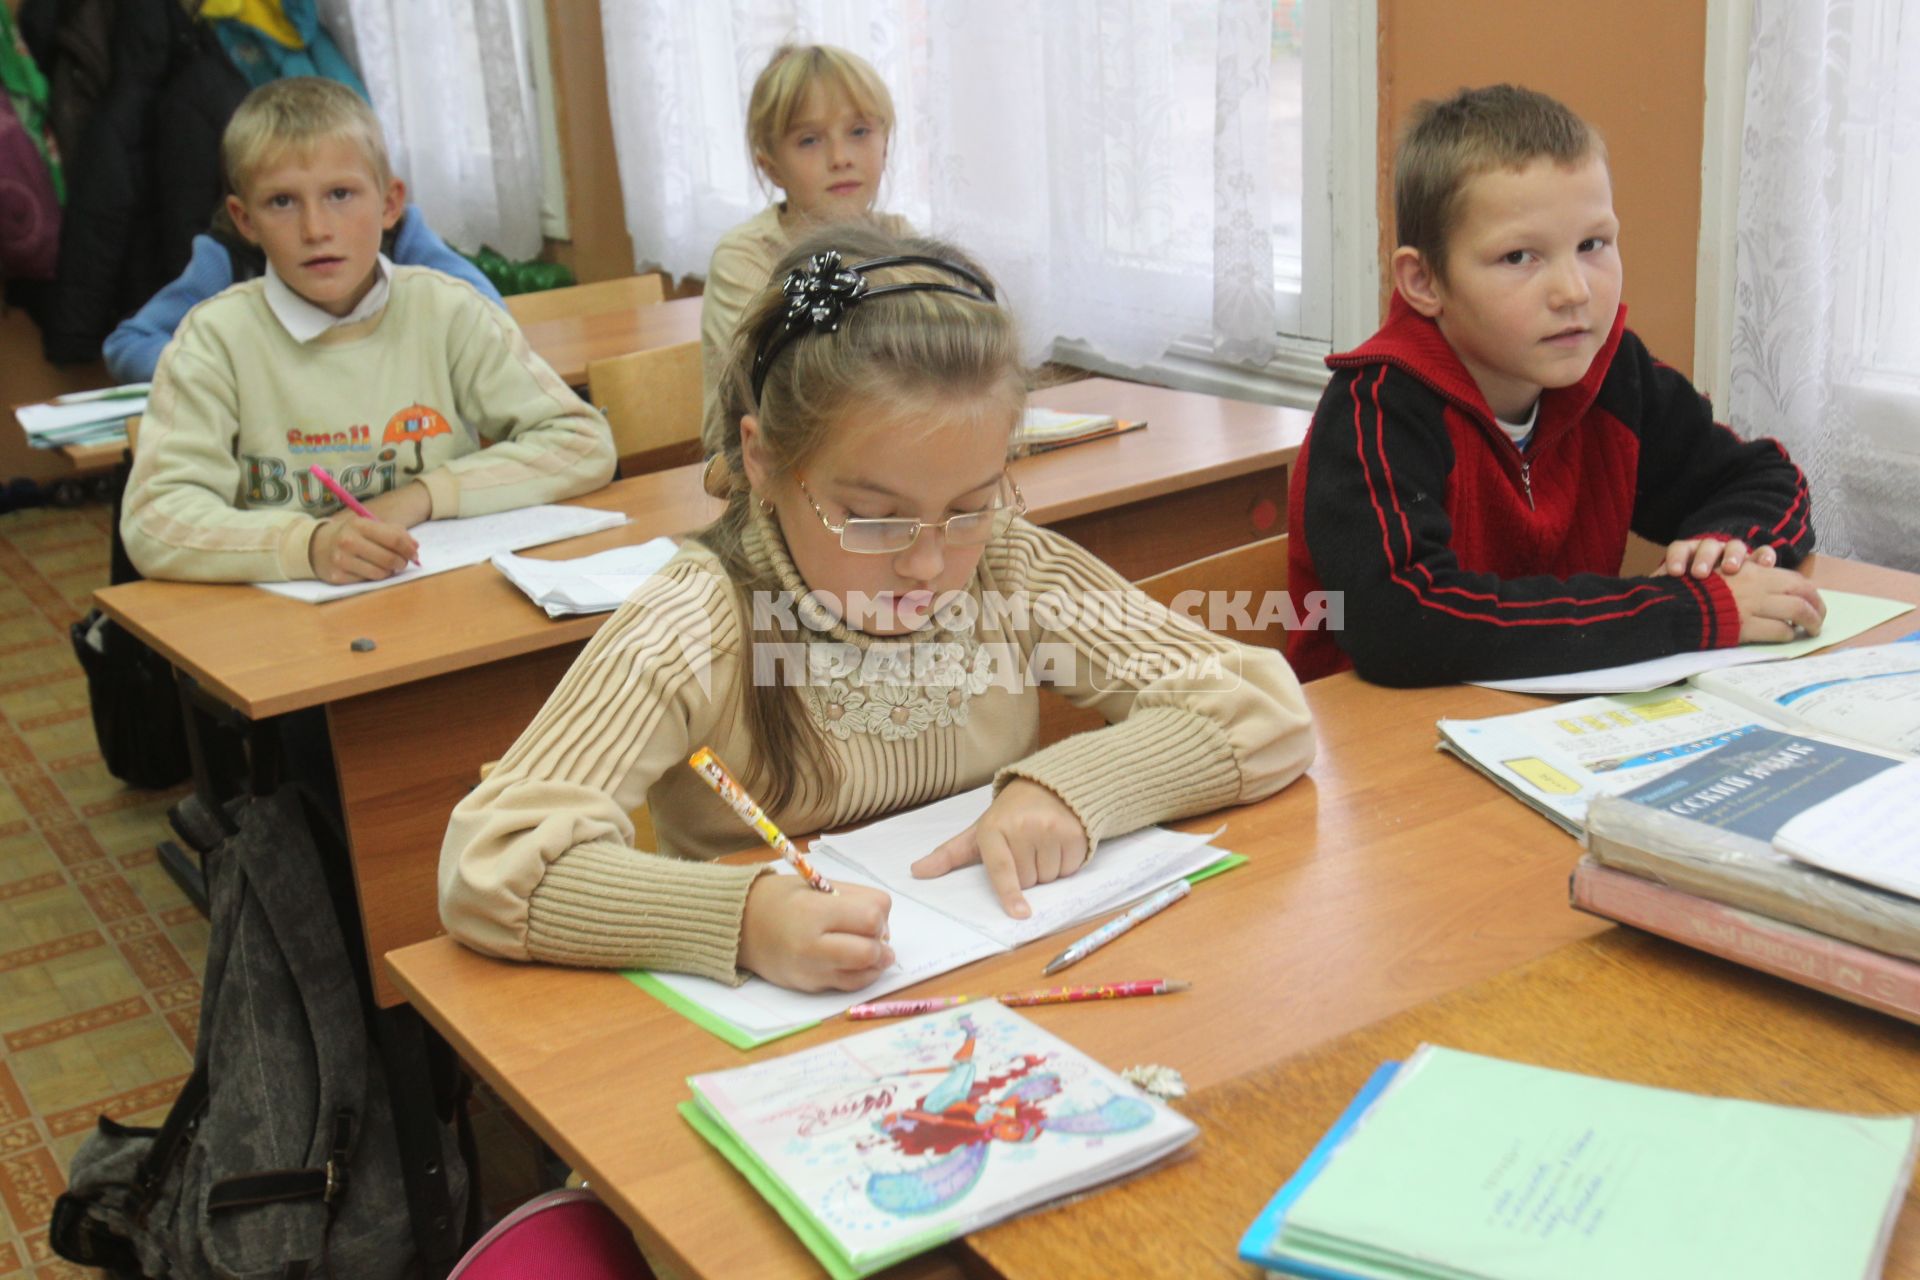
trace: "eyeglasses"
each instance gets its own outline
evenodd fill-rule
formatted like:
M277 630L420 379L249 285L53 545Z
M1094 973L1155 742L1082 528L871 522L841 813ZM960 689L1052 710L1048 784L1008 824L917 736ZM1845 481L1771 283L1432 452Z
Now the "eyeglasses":
M825 528L838 536L842 549L855 554L898 554L913 546L928 523L913 518L862 518L850 516L838 523L831 520L815 500L802 477L795 476L799 487ZM1015 517L1026 512L1026 502L1017 485L1008 478L1002 480L1003 489L1011 492L1012 501L998 503L979 511L955 514L931 526L939 528L947 545L973 546L986 544L1006 531Z

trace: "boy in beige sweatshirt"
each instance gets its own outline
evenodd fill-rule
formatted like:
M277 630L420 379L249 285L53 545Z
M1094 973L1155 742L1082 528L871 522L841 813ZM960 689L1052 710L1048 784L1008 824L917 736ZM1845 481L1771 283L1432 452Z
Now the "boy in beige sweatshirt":
M602 486L614 472L615 452L607 424L530 351L511 319L466 283L426 268L393 266L379 251L381 233L405 211L405 185L391 174L378 123L358 96L332 81L298 77L263 85L240 106L222 139L232 220L269 259L266 275L224 291L190 311L160 360L123 508L121 532L132 562L145 576L205 581L376 580L400 571L417 550L408 529L426 520L483 514L570 497ZM316 464L328 470L375 518L351 516L312 473Z

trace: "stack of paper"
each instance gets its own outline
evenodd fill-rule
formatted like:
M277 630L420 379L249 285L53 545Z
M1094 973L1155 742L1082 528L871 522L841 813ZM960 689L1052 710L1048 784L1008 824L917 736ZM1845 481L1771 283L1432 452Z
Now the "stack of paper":
M678 548L671 538L659 537L642 544L620 547L592 555L564 560L533 559L505 551L491 556L491 564L551 617L607 612L618 608L627 598L672 558Z
M1240 1256L1280 1273L1336 1280L1367 1278L1474 1280L1613 1280L1698 1280L1711 1275L1760 1280L1876 1277L1913 1168L1916 1118L1850 1116L1635 1086L1423 1045L1402 1067L1384 1066L1241 1239Z
M683 1117L749 1179L836 1280L863 1276L1017 1213L1145 1168L1196 1137L1194 1124L1011 1010L987 1003L888 1025L799 1053L688 1079L696 1100L679 1108Z
M62 396L49 403L21 406L14 412L32 448L51 449L78 444L102 443L125 437L127 419L144 414L150 384L138 383L125 386Z
M991 802L991 787L983 787L851 832L816 840L808 856L827 880L883 888L893 897L889 926L896 962L884 976L858 992L799 993L755 977L738 987L683 974L635 972L629 978L716 1035L743 1049L790 1034L851 1007L1126 905L1182 877L1198 878L1245 862L1210 845L1214 834L1188 835L1153 827L1102 842L1095 856L1074 875L1023 891L1033 915L1024 921L1007 916L981 867L975 864L930 881L913 879L910 864L976 821Z
M322 603L385 588L488 560L495 554L580 536L625 524L629 518L624 513L576 506L542 505L480 516L431 521L410 529L419 548L420 563L384 580L337 585L316 581L256 584L266 591L311 603Z

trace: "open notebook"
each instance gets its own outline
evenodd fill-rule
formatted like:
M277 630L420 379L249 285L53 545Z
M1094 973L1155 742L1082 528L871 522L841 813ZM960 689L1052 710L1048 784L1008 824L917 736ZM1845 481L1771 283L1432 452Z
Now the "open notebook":
M857 992L797 993L754 976L738 988L690 975L635 971L627 977L726 1041L744 1049L795 1032L853 1006L1122 907L1177 879L1227 869L1245 860L1212 847L1210 834L1188 835L1152 827L1102 842L1094 857L1075 875L1024 891L1033 914L1023 921L1005 915L981 866L966 867L934 880L914 880L909 865L975 821L990 804L992 788L982 787L853 831L815 840L808 857L829 881L881 887L893 897L889 926L896 963L880 980Z
M257 584L262 590L311 603L322 603L392 586L489 560L496 553L513 551L596 532L626 523L629 518L622 512L561 505L542 505L479 516L429 521L410 530L418 544L420 563L384 580L336 585L313 580Z
M1146 1167L1194 1139L1193 1123L1011 1010L990 1004L930 1014L743 1067L689 1078L695 1101L680 1106L681 1115L752 1182L836 1280L864 1275L1015 1214Z

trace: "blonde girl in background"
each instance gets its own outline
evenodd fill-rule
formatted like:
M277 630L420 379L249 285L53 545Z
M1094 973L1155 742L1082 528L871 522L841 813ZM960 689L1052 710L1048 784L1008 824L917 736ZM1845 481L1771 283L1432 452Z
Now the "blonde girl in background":
M711 860L753 843L737 819L685 762L700 745L712 745L783 830L797 834L847 826L992 782L997 796L978 823L938 848L914 851L922 878L982 862L1010 916L1029 914L1022 889L1075 873L1105 836L1270 795L1301 774L1313 756L1313 735L1299 685L1276 652L1241 646L1164 612L1077 544L1027 522L1007 461L1026 386L1014 325L982 269L951 247L848 224L801 243L750 309L719 383L721 457L707 474L727 510L605 624L499 767L454 810L440 861L441 911L450 932L477 949L520 960L685 971L735 983L748 972L799 990L863 988L891 964L885 893L848 884L822 895L797 878ZM1104 714L1108 726L1038 747L1038 682ZM1186 680L1140 678L1111 655L1148 650L1189 672ZM647 804L661 848L635 851L629 810ZM1110 610L1077 607L1098 599L1130 605L1124 626Z
M757 173L781 195L763 211L727 232L714 249L704 287L702 310L702 358L706 408L711 411L714 389L741 315L772 276L775 265L797 239L824 224L870 214L886 167L895 118L892 96L874 68L854 53L829 45L785 45L776 51L755 81L748 103L747 140ZM893 234L910 234L908 223L894 215L880 215L878 222ZM708 453L717 452L718 441L708 439Z

